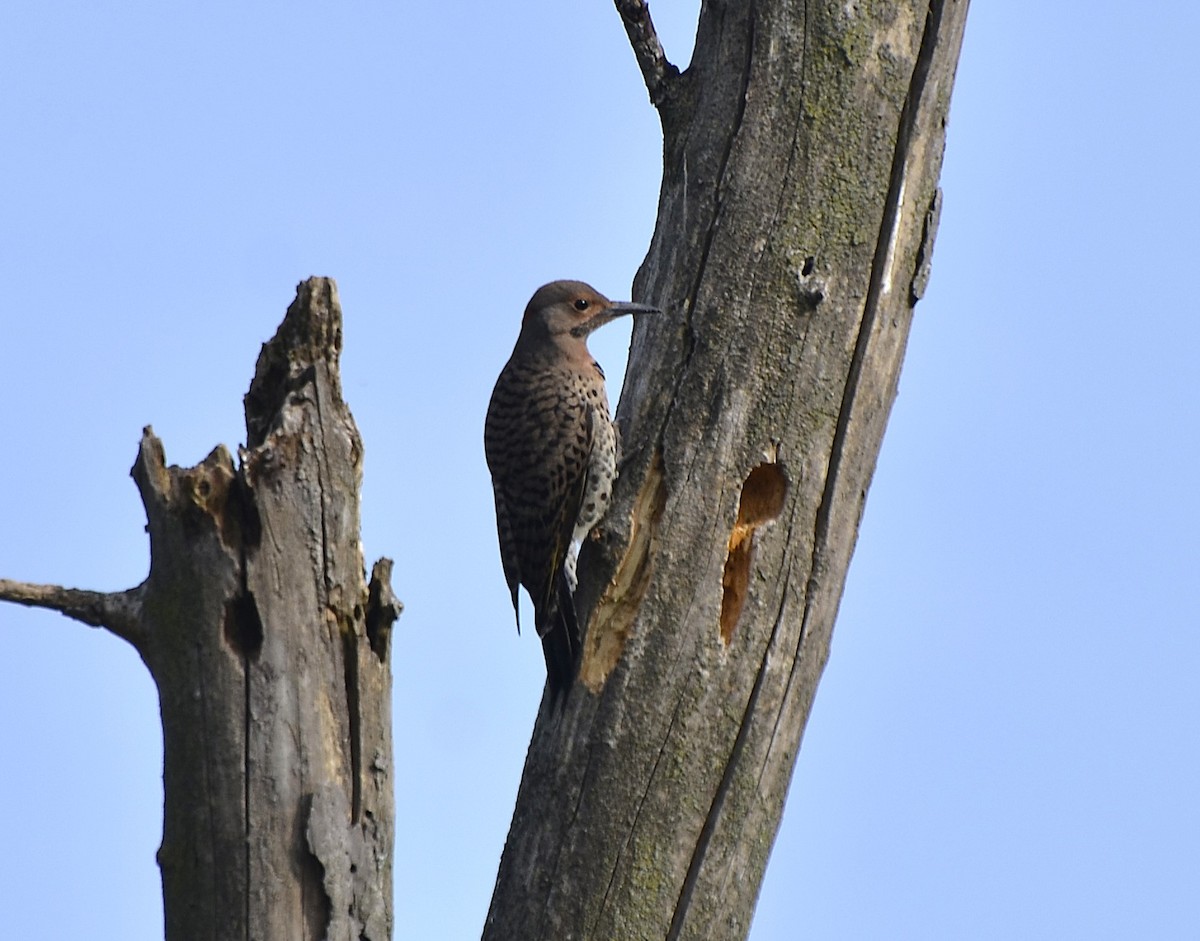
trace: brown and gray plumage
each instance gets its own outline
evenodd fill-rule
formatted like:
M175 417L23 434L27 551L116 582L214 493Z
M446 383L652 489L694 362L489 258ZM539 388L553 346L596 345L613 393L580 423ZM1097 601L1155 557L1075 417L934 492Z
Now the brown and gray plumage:
M524 585L533 602L536 628L543 645L549 687L553 700L570 689L578 667L581 637L573 600L576 547L605 514L616 474L617 434L610 417L603 372L587 350L586 339L595 329L622 315L658 311L640 303L613 303L582 281L557 281L539 288L527 305L517 343L494 388L485 423L485 452L493 482L501 557L519 628L518 585Z

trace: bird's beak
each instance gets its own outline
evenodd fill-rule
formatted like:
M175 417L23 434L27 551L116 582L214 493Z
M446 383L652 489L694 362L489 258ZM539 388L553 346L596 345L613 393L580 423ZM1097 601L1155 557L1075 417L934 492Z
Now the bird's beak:
M615 302L610 304L608 310L612 312L612 317L616 317L628 314L659 314L663 312L660 309L649 305L633 302Z
M608 306L583 323L572 328L570 332L574 337L585 337L601 326L623 315L650 314L661 314L661 310L652 306L633 302L611 302Z

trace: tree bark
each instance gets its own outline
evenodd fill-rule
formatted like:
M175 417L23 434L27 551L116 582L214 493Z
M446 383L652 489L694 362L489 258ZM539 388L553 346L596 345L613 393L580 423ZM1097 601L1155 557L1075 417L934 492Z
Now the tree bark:
M951 90L968 0L850 4L784 0L706 0L691 65L682 75L666 61L643 0L616 0L664 132L664 174L655 233L633 294L669 312L636 325L619 413L626 453L609 517L581 554L579 607L588 624L580 681L562 712L541 708L483 936L485 940L740 938L746 936L805 724L823 666L865 498L894 396L914 305L925 287L940 201L937 187Z
M303 284L275 337L263 347L245 405L248 441L237 466L223 445L194 468L167 467L161 441L147 428L132 472L146 509L151 548L150 575L140 587L113 595L0 581L0 598L57 609L89 624L108 628L135 646L158 686L164 736L164 831L160 852L167 941L226 941L236 939L387 941L392 931L392 858L394 821L389 630L400 609L389 588L391 561L377 562L368 587L358 535L362 444L340 390L341 313L333 281L313 278Z

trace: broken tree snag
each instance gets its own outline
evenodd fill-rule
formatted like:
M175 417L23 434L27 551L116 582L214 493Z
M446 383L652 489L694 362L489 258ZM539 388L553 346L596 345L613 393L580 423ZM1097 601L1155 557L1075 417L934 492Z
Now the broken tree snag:
M238 467L223 446L193 468L167 466L163 445L147 426L132 473L146 509L151 552L147 581L132 591L110 595L0 581L0 599L53 608L87 623L104 626L135 644L158 688L164 738L164 826L158 857L163 879L166 941L254 938L263 941L316 941L327 938L386 941L392 934L393 764L391 747L389 631L401 608L390 587L391 562L379 561L367 586L359 537L362 444L340 389L341 313L333 281L316 278L303 283L276 336L263 347L246 403L247 442Z
M139 649L155 681L159 695L164 747L164 825L158 859L163 878L166 939L175 941L244 930L246 906L231 911L221 905L245 887L245 730L243 656L227 635L227 611L238 599L241 582L241 545L229 543L212 511L218 504L228 511L228 489L236 473L228 450L218 447L196 468L167 467L162 442L147 427L132 472L146 510L151 556L143 609L148 641Z
M485 941L622 938L737 939L746 935L831 634L859 520L895 391L916 292L924 282L949 100L967 9L966 0L905 0L888 4L801 3L790 0L702 3L691 64L680 74L665 62L644 0L615 0L664 133L664 169L655 231L631 295L665 311L636 324L618 414L625 455L600 538L589 540L580 555L578 609L586 624L581 690L558 715L539 713L484 933Z
M162 862L168 941L217 937L312 939L345 936L383 941L391 936L393 820L389 658L372 645L367 623L396 617L390 586L378 583L372 606L359 540L362 445L340 388L341 313L333 281L314 278L301 286L275 337L263 346L245 404L247 440L237 469L222 448L193 470L164 469L158 440L145 447L135 474L147 503L152 543L151 586L170 574L171 587L160 592L176 606L167 617L178 622L146 653L159 687L164 721L166 802ZM387 579L391 566L376 567L376 578Z
M359 536L362 443L340 388L341 311L333 281L313 278L302 285L275 337L263 347L245 404L248 446L242 453L243 484L263 537L245 546L243 590L253 598L263 626L261 648L245 662L248 881L254 899L249 927L250 937L320 938L342 936L382 941L390 937L393 819L389 660L374 653L368 631L370 603Z

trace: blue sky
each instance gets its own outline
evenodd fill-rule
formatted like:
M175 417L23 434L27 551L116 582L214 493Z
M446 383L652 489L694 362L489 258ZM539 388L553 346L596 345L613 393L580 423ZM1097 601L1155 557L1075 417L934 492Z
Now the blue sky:
M143 425L153 424L174 464L196 464L215 444L242 442L241 401L258 355L304 276L335 276L345 308L344 388L365 440L364 537L368 558L396 558L395 589L407 605L394 646L398 829L397 938L477 938L488 902L544 673L536 642L515 635L498 559L480 429L487 399L532 288L555 277L578 277L623 298L651 235L660 168L658 127L616 14L607 2L314 5L43 3L7 9L0 72L0 276L5 287L0 382L6 459L0 462L0 576L110 590L138 584L148 567L143 512L128 474ZM959 70L943 178L945 200L930 289L921 304L823 679L751 936L754 941L817 939L1188 938L1200 936L1200 653L1196 251L1200 236L1199 8L1191 4L974 2ZM0 899L12 938L160 939L161 746L154 687L135 653L120 641L49 613L0 608ZM664 0L651 5L672 59L685 63L698 5ZM629 325L612 325L592 341L616 395Z

